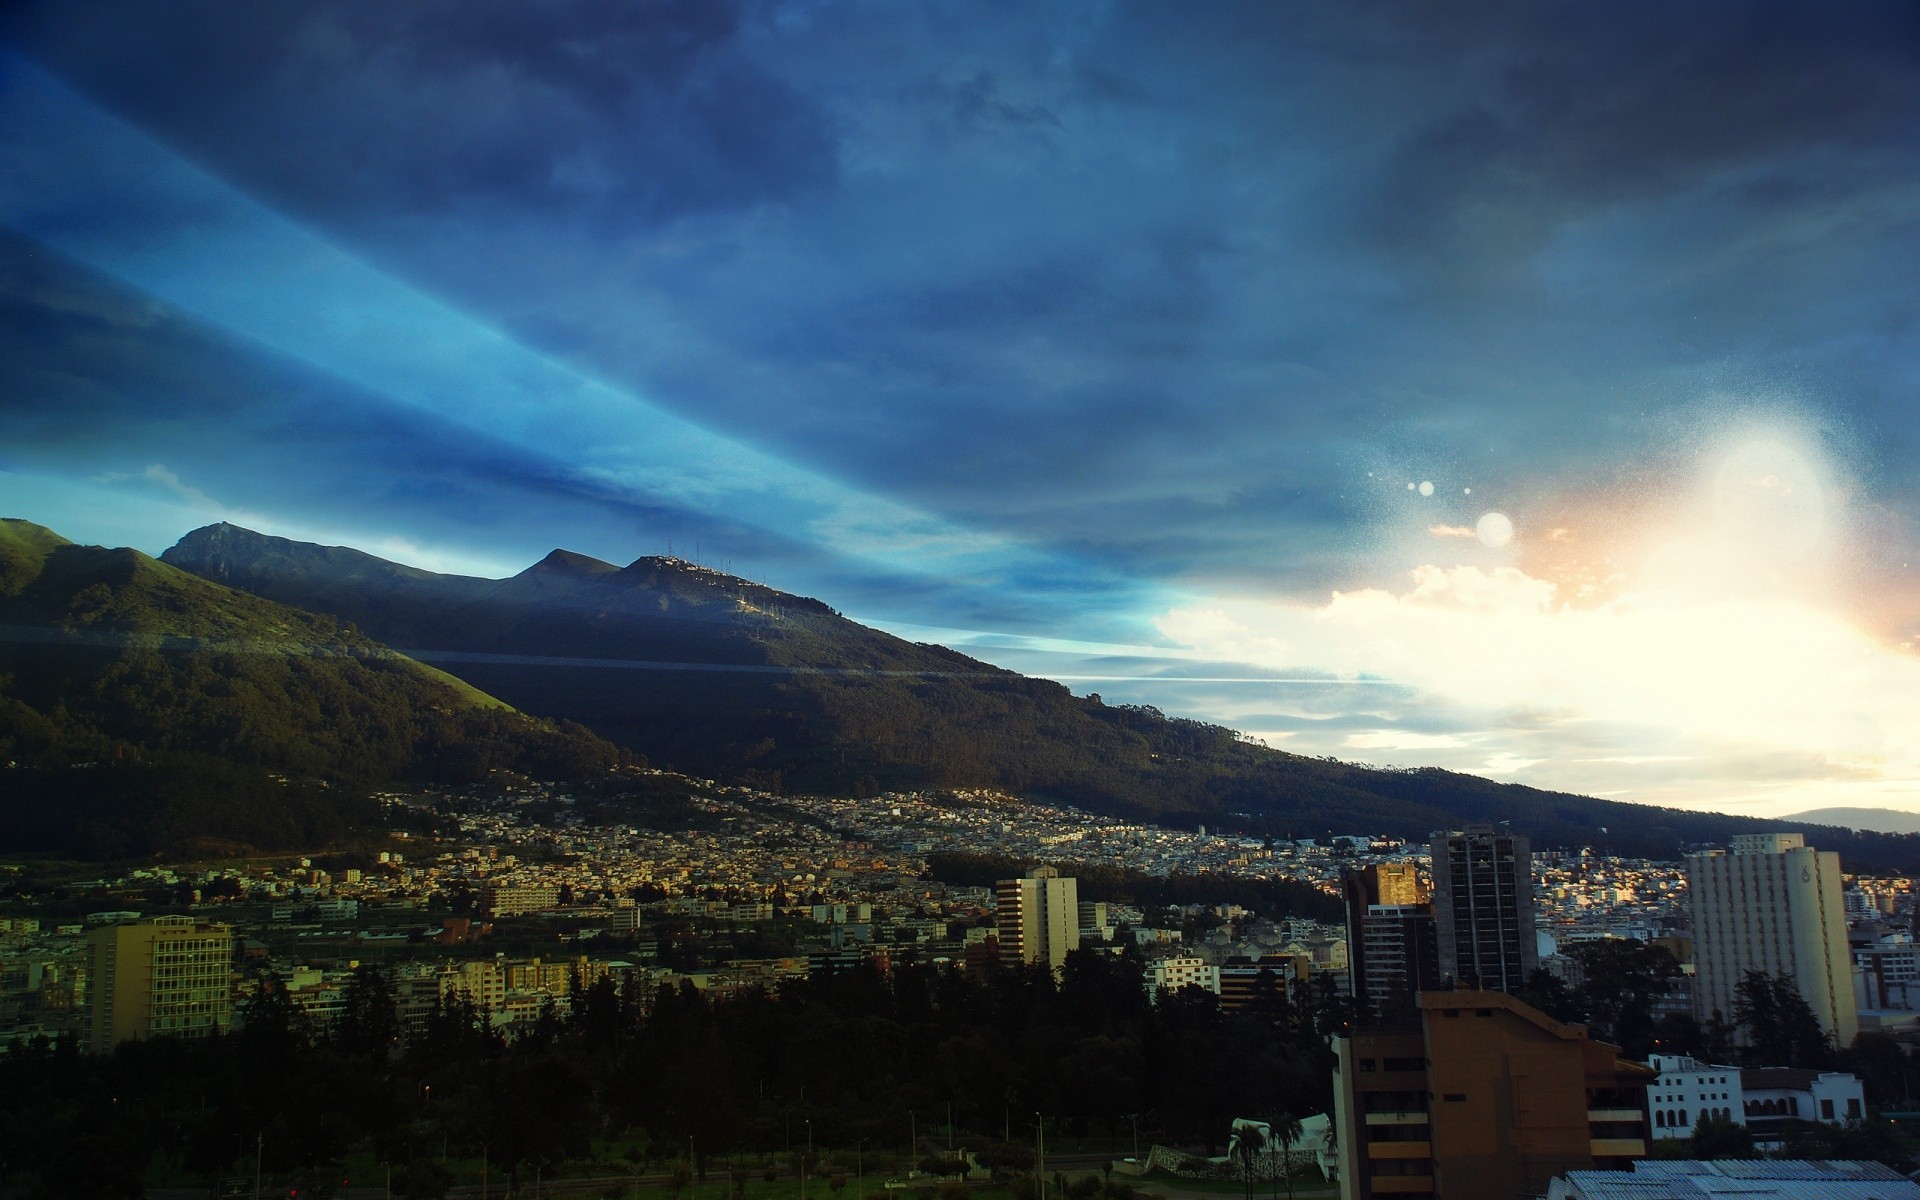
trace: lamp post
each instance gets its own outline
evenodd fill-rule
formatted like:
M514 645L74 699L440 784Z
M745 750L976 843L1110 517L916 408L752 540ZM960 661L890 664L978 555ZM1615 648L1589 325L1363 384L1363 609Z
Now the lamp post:
M807 1150L802 1159L800 1177L801 1181L800 1200L806 1200L806 1193L807 1171L813 1152L813 1139L811 1122L810 1118L802 1118L806 1126L807 1138Z
M1044 1119L1041 1113L1036 1111L1037 1170L1036 1175L1038 1200L1045 1200L1046 1188L1044 1139Z

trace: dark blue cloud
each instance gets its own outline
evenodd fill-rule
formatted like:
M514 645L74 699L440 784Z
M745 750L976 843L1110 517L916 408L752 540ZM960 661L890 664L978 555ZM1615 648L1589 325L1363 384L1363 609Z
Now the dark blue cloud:
M1367 471L1431 473L1514 498L1604 479L1728 393L1787 394L1853 447L1886 504L1913 513L1920 439L1911 404L1920 234L1910 217L1920 84L1914 11L1885 3L1721 5L864 5L778 3L263 5L16 4L3 33L20 52L241 189L487 323L696 420L856 486L1141 578L1317 589L1367 573L1384 503ZM325 504L328 471L393 472L388 519L421 538L466 521L586 520L577 471L422 432L368 399L301 503ZM273 411L309 419L297 388L216 416L203 409L254 369L203 347L200 400L156 402L174 428L241 419L211 439L257 437ZM132 335L99 352L159 375L186 370L164 338ZM738 528L712 534L741 559L799 555ZM90 435L41 413L79 462ZM635 527L694 520L649 509Z

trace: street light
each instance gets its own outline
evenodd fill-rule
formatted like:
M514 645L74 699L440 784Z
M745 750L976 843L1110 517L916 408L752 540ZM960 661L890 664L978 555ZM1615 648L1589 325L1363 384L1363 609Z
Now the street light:
M1042 1114L1036 1110L1036 1132L1038 1166L1036 1171L1038 1200L1045 1200L1046 1188L1044 1139L1044 1120Z
M811 1123L810 1119L803 1117L807 1130L807 1153L802 1157L800 1173L800 1200L806 1200L807 1167L813 1152L813 1141Z

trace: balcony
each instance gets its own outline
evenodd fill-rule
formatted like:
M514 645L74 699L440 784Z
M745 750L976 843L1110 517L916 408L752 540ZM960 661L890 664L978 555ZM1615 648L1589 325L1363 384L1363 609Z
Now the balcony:
M1395 1142L1369 1142L1367 1148L1368 1158L1375 1160L1404 1159L1431 1159L1431 1141L1397 1141Z
M1641 1109L1637 1107L1629 1108L1590 1108L1587 1112L1588 1123L1615 1122L1639 1123L1645 1118Z
M1602 1138L1590 1140L1590 1153L1595 1159L1610 1158L1636 1158L1645 1157L1647 1152L1645 1140L1640 1138Z
M1426 1110L1413 1110L1411 1111L1385 1111L1369 1112L1365 1114L1365 1124L1371 1126L1404 1125L1424 1125L1429 1123L1430 1117Z
M1434 1180L1432 1175L1409 1175L1399 1176L1374 1177L1369 1182L1372 1193L1377 1196L1408 1194L1431 1194L1434 1188Z

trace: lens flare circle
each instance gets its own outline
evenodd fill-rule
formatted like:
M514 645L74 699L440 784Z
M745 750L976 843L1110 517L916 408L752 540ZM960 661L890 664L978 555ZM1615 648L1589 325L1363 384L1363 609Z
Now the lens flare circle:
M1480 517L1474 529L1478 540L1485 546L1496 549L1504 547L1510 543L1514 534L1514 527L1510 519L1505 514L1496 511L1486 513Z

